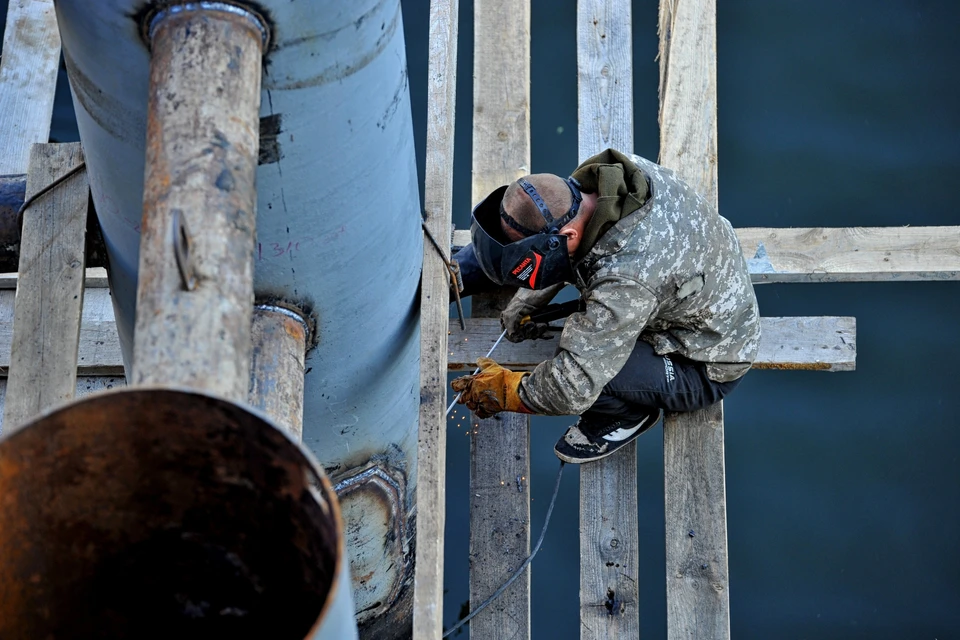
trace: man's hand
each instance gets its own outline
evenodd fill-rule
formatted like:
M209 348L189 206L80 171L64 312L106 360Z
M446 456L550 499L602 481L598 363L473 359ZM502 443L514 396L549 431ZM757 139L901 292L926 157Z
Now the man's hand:
M486 418L503 411L526 413L532 413L519 398L520 379L529 374L525 372L515 372L500 366L493 359L482 357L476 361L480 370L477 374L459 377L451 382L452 389L462 394L457 402L464 404L481 418Z
M501 326L506 332L506 336L509 341L516 343L529 339L536 339L544 336L549 330L549 324L529 321L522 323L523 318L536 311L538 307L523 302L515 296L500 315Z

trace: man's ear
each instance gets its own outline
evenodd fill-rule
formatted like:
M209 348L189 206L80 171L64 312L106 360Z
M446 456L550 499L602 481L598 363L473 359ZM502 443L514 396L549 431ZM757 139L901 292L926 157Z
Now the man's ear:
M568 225L560 229L559 233L566 236L568 240L568 244L573 241L579 240L580 236L580 232L572 225Z

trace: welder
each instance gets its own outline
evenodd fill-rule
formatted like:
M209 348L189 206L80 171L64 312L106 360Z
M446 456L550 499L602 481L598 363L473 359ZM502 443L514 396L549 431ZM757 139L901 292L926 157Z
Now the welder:
M584 306L566 319L553 358L541 363L531 372L512 372L489 358L480 358L478 372L452 381L462 403L483 419L502 411L547 415L579 415L554 448L558 458L569 463L584 463L608 456L654 426L665 411L693 411L720 401L736 387L756 357L760 334L759 310L743 253L731 224L702 197L670 171L638 156L608 149L580 164L569 177L534 173L495 190L472 210L471 243L457 254L469 294L497 287L519 287L499 318L510 342L545 337L550 326L526 320L570 283L578 289Z

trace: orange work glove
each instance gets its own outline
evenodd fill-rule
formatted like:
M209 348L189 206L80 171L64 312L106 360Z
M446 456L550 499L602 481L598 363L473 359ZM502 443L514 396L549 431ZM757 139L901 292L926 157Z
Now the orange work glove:
M526 413L532 413L521 401L519 395L519 387L521 379L530 373L524 372L514 372L499 365L492 358L482 357L476 361L480 371L474 375L462 376L452 381L451 385L453 390L461 393L458 403L464 404L480 418L486 418L503 411Z

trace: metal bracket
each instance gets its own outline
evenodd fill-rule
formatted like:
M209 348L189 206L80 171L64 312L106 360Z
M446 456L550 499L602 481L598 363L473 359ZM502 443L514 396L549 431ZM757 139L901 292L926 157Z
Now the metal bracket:
M196 273L192 258L192 240L186 225L185 217L180 209L172 209L172 238L177 267L181 278L181 283L184 290L189 291L195 290L197 285Z

